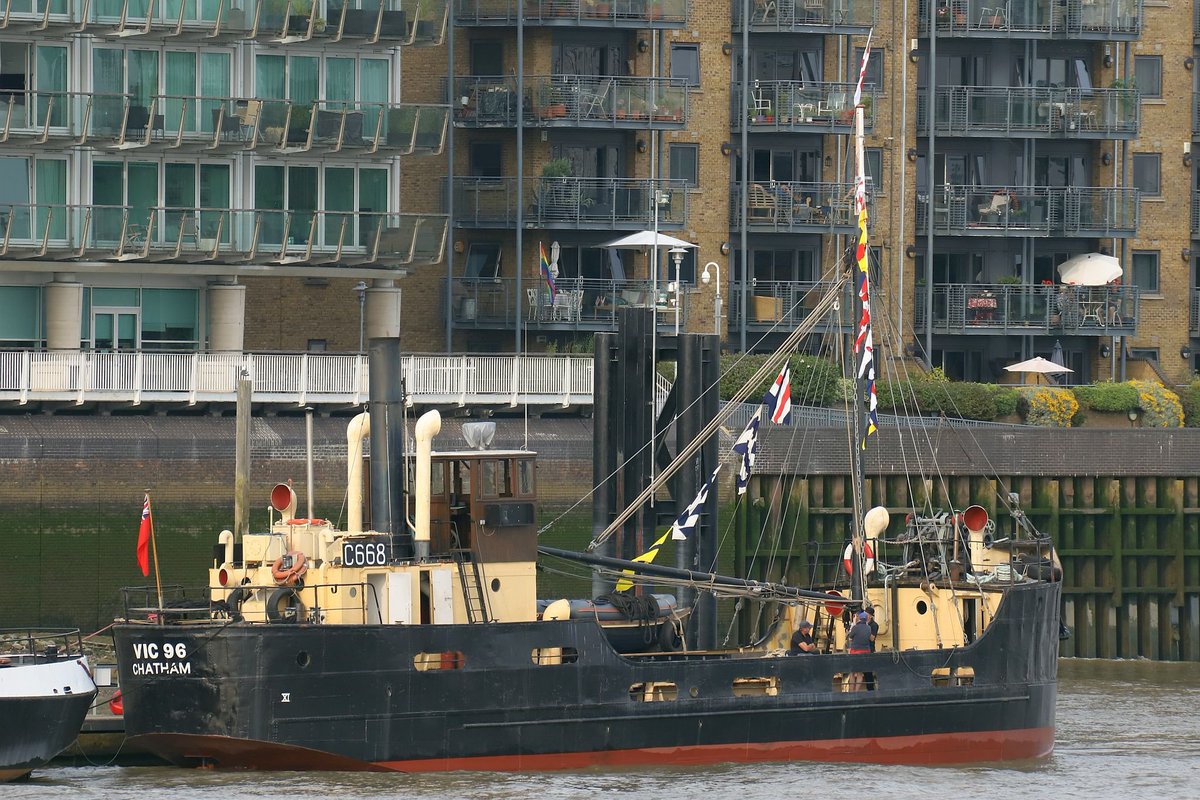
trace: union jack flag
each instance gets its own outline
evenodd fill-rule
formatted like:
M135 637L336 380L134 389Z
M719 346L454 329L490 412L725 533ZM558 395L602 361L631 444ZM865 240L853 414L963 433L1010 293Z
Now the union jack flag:
M768 416L775 424L790 424L791 416L790 366L785 363L776 379L763 398L763 404L767 406Z

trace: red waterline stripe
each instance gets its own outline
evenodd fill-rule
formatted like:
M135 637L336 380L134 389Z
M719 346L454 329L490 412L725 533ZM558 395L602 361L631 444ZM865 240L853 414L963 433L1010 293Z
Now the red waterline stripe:
M804 760L832 762L847 761L892 764L943 764L1032 759L1047 756L1053 751L1054 727L1011 730L806 741L652 748L548 754L537 754L375 762L377 766L405 772L466 771L543 771L605 766L654 765L699 765L712 763Z

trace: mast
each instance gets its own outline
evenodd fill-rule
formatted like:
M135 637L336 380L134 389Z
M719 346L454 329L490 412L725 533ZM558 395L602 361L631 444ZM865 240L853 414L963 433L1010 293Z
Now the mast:
M864 147L864 110L861 104L862 89L870 53L870 32L864 50L854 97L855 211L858 224L858 236L855 251L859 326L853 349L854 354L862 354L857 361L857 373L853 382L854 412L851 416L856 453L851 461L853 496L852 554L851 565L851 598L863 599L863 550L865 543L863 519L866 505L865 488L865 457L867 438L876 430L874 382L875 372L870 304L869 255L867 233L867 206Z

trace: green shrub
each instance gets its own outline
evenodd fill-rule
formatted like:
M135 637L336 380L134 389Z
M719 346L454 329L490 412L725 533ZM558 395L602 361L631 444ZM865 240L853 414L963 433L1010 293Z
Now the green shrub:
M1137 392L1139 406L1143 412L1142 425L1146 427L1182 427L1184 423L1184 411L1179 396L1159 383L1148 381L1129 381Z
M1073 391L1082 408L1098 412L1125 413L1139 408L1138 393L1131 383L1121 383L1104 382L1093 385L1075 387Z
M1017 413L1019 397L1018 391L1010 387L996 386L993 395L993 399L996 405L997 413L997 417L1011 416Z
M1200 427L1200 378L1196 378L1188 385L1179 389L1178 393L1184 414L1184 423L1186 427Z
M839 401L841 372L838 365L828 360L806 355L794 355L789 358L791 370L792 404L822 406L836 405ZM727 400L753 376L766 360L765 356L722 355L721 364L720 393L721 399ZM761 399L775 378L772 374L748 396L751 402Z
M927 375L914 375L903 381L880 381L876 387L881 410L902 413L919 413L925 415L943 414L949 417L980 420L992 420L1004 413L1014 413L1016 406L1016 395L1008 396L1002 410L1002 405L998 400L1004 391L993 385L948 381L939 369Z

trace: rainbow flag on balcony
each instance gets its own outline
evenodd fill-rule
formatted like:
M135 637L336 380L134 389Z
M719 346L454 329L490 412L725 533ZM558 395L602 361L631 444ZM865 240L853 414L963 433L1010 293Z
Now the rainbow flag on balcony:
M551 270L551 265L543 243L539 241L540 270L548 289L552 305L554 303L556 295L556 288L554 276Z

